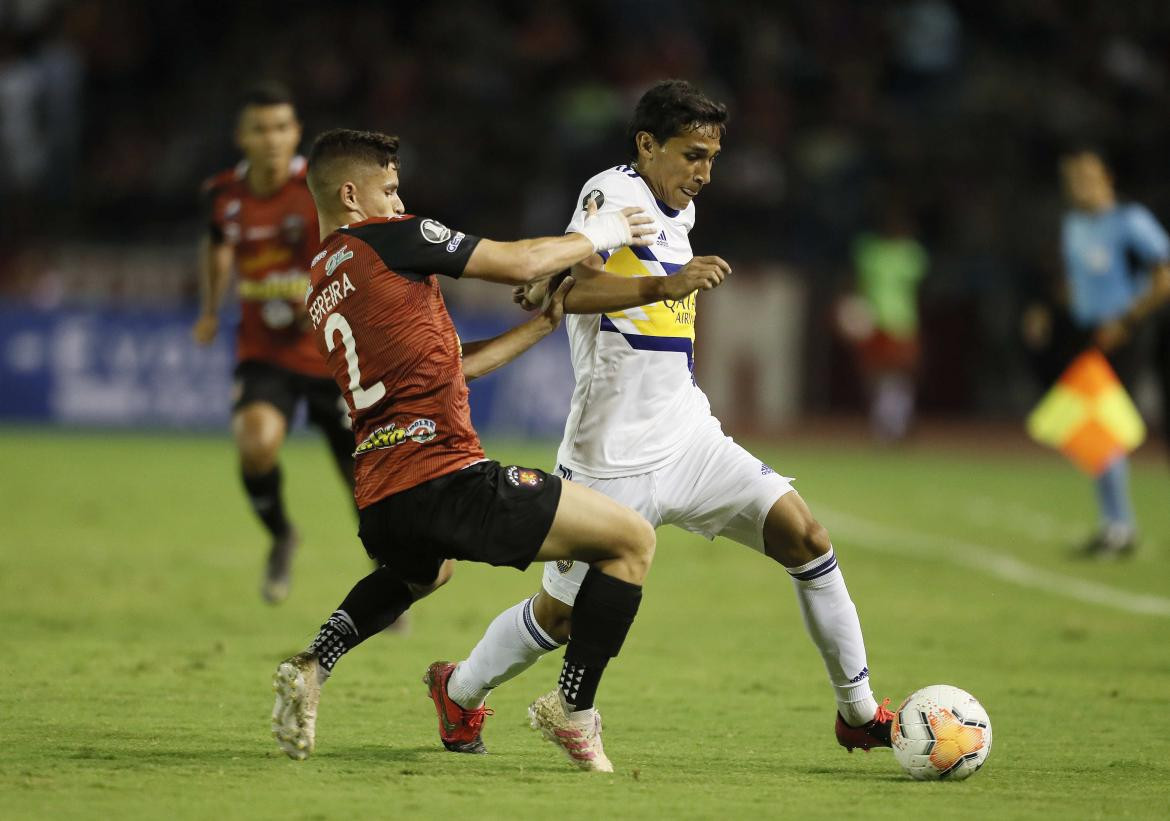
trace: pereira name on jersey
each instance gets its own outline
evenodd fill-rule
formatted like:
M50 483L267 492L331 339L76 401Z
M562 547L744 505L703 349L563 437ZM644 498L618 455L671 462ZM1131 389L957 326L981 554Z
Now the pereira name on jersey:
M329 236L310 266L310 285L304 300L314 342L346 398L357 443L355 454L355 496L360 509L389 496L485 459L471 422L467 387L463 375L458 338L445 306L436 275L460 276L479 238L452 232L439 222L407 215L347 225Z
M616 312L565 317L576 380L572 404L558 456L560 465L597 478L624 476L651 471L679 456L689 440L701 427L719 424L711 415L708 400L693 380L696 306L694 293L682 300L660 302ZM599 173L584 184L567 232L581 229L589 200L594 202L602 213L636 205L655 219L659 232L654 244L647 247L626 247L602 256L607 273L625 277L673 275L693 257L688 235L695 222L693 202L680 212L661 203L634 169L624 165Z
M247 182L248 166L245 162L212 178L203 186L210 205L209 231L213 241L233 246L237 273L237 292L242 304L237 346L237 359L265 361L296 372L317 377L328 377L328 372L315 347L303 319L301 301L308 283L308 266L319 245L316 209L306 183L306 163L303 157L295 157L290 167L290 178L281 189L268 197L256 197Z

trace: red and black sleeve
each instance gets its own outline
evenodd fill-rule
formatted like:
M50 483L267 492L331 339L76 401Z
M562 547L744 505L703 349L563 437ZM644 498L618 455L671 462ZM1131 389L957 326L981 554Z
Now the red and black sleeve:
M374 220L341 230L365 242L380 256L385 266L396 273L421 276L436 274L457 278L461 276L474 249L480 238L453 230L433 219L410 216L385 220Z

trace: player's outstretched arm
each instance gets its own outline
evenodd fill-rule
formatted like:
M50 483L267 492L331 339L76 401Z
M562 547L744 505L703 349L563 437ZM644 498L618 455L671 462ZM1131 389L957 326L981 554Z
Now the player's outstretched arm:
M462 350L462 367L466 382L493 371L516 358L550 333L559 325L564 313L563 305L566 294L574 287L574 277L568 276L560 283L546 307L540 315L492 339L464 343Z
M200 312L192 331L195 341L201 345L211 344L218 331L218 311L231 276L231 270L234 258L233 249L229 243L214 242L211 236L204 236L200 243L198 259L198 276L200 295Z
M483 239L477 244L463 271L463 275L506 284L524 284L563 270L590 257L597 252L632 245L642 246L651 244L656 232L651 218L638 208L630 207L618 211L601 214L592 213L586 220L582 230L557 237L548 237L510 242L500 242Z
M574 266L572 271L577 284L565 300L565 313L590 314L617 311L665 300L679 300L697 290L708 290L718 287L731 271L730 265L718 256L695 257L673 275L662 277L655 276L621 277L603 271L601 256L595 255L588 260ZM514 289L514 300L528 311L543 303L549 280L542 280Z

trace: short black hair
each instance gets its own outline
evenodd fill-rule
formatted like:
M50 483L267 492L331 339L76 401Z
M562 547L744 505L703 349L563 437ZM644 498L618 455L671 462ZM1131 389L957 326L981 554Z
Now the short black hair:
M275 81L262 81L248 87L240 94L238 107L240 111L250 106L295 105L292 93L286 85Z
M669 79L658 82L641 97L636 106L634 114L627 130L627 146L633 158L637 157L636 135L644 130L649 133L661 144L686 131L707 126L718 127L721 136L725 135L728 118L728 112L726 106L709 98L687 81L679 79Z
M378 132L344 129L332 129L321 134L315 139L308 157L308 184L315 197L322 193L322 188L328 177L338 168L349 165L371 165L379 168L398 167L399 137Z

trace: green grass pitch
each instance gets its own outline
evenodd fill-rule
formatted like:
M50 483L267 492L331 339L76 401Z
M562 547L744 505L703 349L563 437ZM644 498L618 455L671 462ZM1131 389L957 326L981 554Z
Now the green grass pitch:
M3 683L0 687L0 816L7 818L758 818L762 817L1021 818L1167 817L1170 802L1170 473L1154 458L1136 466L1133 482L1145 543L1132 562L1104 565L1077 563L1065 553L1094 523L1090 485L1057 457L1034 449L870 449L864 445L780 440L757 452L790 476L831 532L864 626L876 691L897 700L921 685L952 682L980 697L994 721L995 745L985 770L963 783L916 783L903 775L888 751L847 754L832 738L834 704L818 657L805 635L789 582L778 568L742 547L665 528L639 620L599 694L614 776L578 774L526 725L525 705L554 685L560 662L550 657L493 695L485 736L490 756L459 756L442 751L420 676L431 660L465 655L493 615L537 588L540 574L461 565L448 587L416 606L409 637L375 637L342 660L322 699L316 756L296 763L279 754L269 735L270 675L278 660L301 649L367 566L346 497L319 441L307 436L290 440L284 459L288 504L304 536L291 599L279 608L264 606L256 592L265 542L244 503L227 437L78 434L14 429L0 432L0 598ZM493 442L488 453L503 460L548 467L554 446Z

